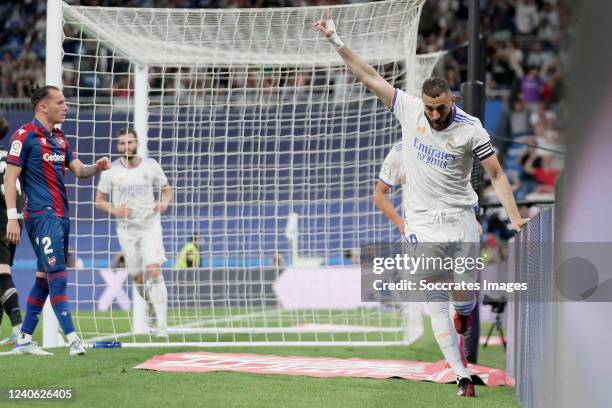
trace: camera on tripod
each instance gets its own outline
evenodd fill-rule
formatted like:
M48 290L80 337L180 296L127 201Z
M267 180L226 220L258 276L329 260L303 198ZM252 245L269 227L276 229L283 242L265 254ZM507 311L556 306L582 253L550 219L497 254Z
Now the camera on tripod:
M498 298L490 296L485 294L483 298L483 305L490 306L493 313L495 313L495 322L491 326L489 331L485 342L483 348L487 347L492 334L495 329L498 331L505 351L506 347L506 342L503 330L501 315L504 311L507 303L506 297L502 296Z
M483 298L483 305L487 306L491 306L492 312L494 313L501 314L504 312L507 302L506 297L502 296L498 298L490 296L485 294Z

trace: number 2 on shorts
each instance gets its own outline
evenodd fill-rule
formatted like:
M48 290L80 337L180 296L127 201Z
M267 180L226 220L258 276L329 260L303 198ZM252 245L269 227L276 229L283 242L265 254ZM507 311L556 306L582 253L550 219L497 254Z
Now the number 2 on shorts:
M53 253L53 249L51 248L52 242L50 238L51 237L45 236L47 237L43 237L41 241L44 246L44 253L45 255ZM37 238L36 236L35 241L37 245L40 245L38 236Z

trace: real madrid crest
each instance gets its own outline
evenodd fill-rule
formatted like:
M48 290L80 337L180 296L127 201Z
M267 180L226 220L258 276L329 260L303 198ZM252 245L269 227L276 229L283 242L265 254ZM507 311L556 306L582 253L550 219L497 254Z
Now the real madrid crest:
M447 139L446 148L449 150L454 150L455 148L455 141L453 137L451 136Z

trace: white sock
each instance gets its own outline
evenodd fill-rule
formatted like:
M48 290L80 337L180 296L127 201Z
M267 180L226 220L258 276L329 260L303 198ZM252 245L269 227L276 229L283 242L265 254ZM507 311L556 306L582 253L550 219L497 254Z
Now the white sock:
M67 333L66 337L68 341L68 344L72 344L74 342L79 340L78 336L77 336L76 332L72 332L68 334Z
M13 335L18 336L20 333L21 325L16 325L12 327L12 331Z
M449 315L449 302L430 302L428 305L431 315L431 320L433 332L437 342L446 360L457 377L464 377L471 378L469 370L463 366L461 355L459 348L459 340L453 324Z
M150 297L151 302L154 308L157 320L157 327L159 331L167 331L167 303L168 295L166 286L162 274L159 277L150 279L148 280Z
M17 344L24 344L32 342L32 335L30 334L25 333L21 332L18 337L17 342Z
M143 299L147 301L149 300L147 296L146 295L145 285L144 283L140 284L135 282L133 284L135 288L138 293L142 298Z

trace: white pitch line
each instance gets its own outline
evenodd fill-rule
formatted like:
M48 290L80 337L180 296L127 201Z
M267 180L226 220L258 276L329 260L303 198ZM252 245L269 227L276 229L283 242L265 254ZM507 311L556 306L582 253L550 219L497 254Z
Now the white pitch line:
M183 328L173 327L168 329L169 334L288 334L311 333L391 333L404 331L402 327L386 327L382 328L378 327L330 325L309 324L309 325L286 327L234 327L212 328ZM132 336L131 332L96 337L86 340L89 342L103 341L121 337Z

